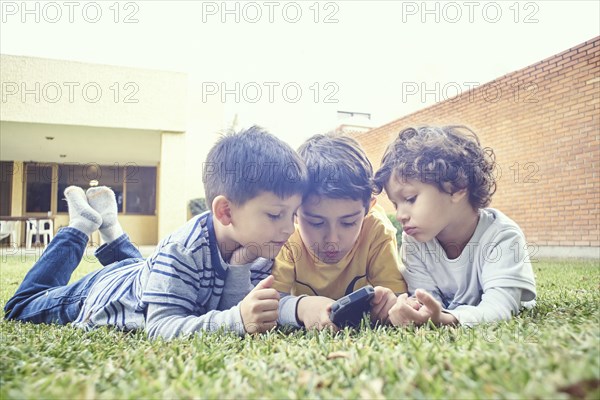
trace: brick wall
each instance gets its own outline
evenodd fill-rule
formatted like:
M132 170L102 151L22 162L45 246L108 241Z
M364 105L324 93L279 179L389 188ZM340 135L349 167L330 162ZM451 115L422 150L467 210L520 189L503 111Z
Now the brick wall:
M413 125L432 124L436 125L465 124L477 133L483 145L494 148L498 165L498 188L490 206L503 211L521 226L529 242L542 246L600 246L599 229L600 179L600 36L518 71L513 72L472 90L354 137L364 146L370 159L377 169L386 146L402 128ZM378 200L391 212L393 208L384 195Z

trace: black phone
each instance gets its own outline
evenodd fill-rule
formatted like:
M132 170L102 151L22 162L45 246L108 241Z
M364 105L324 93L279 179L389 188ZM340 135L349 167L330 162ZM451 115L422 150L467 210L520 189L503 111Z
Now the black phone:
M339 299L333 303L331 308L330 319L337 327L342 328L346 326L355 327L359 327L364 315L369 312L371 307L370 302L374 295L374 288L371 286L365 286Z

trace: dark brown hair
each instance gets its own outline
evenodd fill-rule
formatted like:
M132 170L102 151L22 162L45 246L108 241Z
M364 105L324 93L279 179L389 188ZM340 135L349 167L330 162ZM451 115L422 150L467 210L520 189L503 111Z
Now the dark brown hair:
M311 195L325 196L330 198L343 199L361 200L368 212L371 198L375 189L373 181L373 168L360 144L354 139L347 136L329 133L314 135L303 143L298 150L300 156L306 164L309 176L309 185L304 199Z
M387 148L382 159L381 165L374 178L378 193L381 192L395 170L397 179L415 179L424 183L436 185L439 190L451 194L462 189L467 189L470 203L474 208L482 208L488 206L496 189L495 172L495 156L492 149L482 147L476 134L465 126L423 126L415 128L411 127L401 131L397 137Z

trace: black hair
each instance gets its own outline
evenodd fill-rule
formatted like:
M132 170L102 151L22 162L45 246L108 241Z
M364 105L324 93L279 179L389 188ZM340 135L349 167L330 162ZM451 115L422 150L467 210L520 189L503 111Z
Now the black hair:
M308 177L306 168L304 163L295 151L286 143L258 126L252 126L251 128L237 132L230 131L224 134L210 150L203 168L203 180L207 205L211 209L213 200L219 195L223 195L235 204L241 205L263 192L271 192L282 198L297 194L303 195L306 188Z

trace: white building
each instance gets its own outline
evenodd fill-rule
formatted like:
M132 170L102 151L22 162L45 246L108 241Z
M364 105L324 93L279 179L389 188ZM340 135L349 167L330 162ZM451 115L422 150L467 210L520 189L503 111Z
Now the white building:
M221 103L202 103L199 88L182 73L140 69L18 56L0 55L1 102L0 119L0 216L40 216L52 212L56 229L69 223L62 192L67 185L75 184L86 188L94 184L110 186L117 193L121 223L134 242L140 245L153 244L185 222L188 217L187 207L190 199L203 196L202 179L202 165L208 150L223 127L223 108Z

